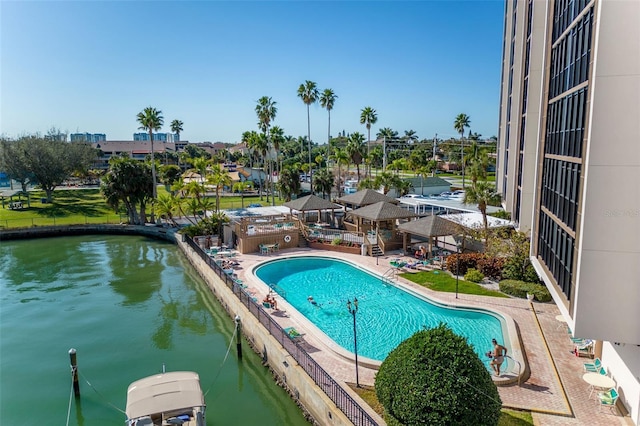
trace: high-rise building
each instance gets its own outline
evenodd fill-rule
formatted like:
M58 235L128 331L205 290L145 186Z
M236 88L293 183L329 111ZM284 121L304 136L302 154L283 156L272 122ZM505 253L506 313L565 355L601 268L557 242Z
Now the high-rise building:
M102 133L94 133L96 134L88 133L71 133L70 136L70 142L80 141L84 141L92 143L98 143L96 142L106 141L106 134Z
M154 141L163 142L180 142L179 134L165 133L153 133L153 137ZM149 133L140 132L133 134L134 141L150 141Z
M640 59L640 1L586 0L506 0L505 14L497 174L497 186L506 210L510 211L520 230L531 233L531 261L548 288L575 336L596 339L596 351L621 390L621 398L636 425L640 422L640 222Z

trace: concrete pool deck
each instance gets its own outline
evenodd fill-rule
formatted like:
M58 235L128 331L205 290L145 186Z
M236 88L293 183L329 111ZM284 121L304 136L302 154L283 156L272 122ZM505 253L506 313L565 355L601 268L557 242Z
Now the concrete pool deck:
M552 425L590 424L595 425L632 425L630 418L611 414L608 409L601 411L595 399L589 399L588 384L582 380L583 365L588 359L575 357L570 351L573 345L564 327L560 327L555 317L561 313L553 303L535 303L533 312L527 299L499 298L459 294L458 304L493 310L508 315L515 321L530 373L527 379L519 385L502 386L498 388L504 407L532 411L535 424ZM292 326L305 336L303 345L309 354L336 380L355 384L355 367L352 360L347 359L330 339L313 331L315 327L309 327L309 322L285 301L278 297L279 311L272 311L272 316L283 328ZM241 255L241 269L237 270L238 275L260 300L268 293L268 287L254 277L251 272L254 266L267 260L297 255L320 255L347 260L379 275L383 275L389 268L390 259L398 256L393 254L377 258L308 249L290 249L267 255L247 254ZM454 293L433 292L399 277L398 282L429 297L454 305L456 301ZM364 385L373 386L376 370L365 366L359 361L359 382Z

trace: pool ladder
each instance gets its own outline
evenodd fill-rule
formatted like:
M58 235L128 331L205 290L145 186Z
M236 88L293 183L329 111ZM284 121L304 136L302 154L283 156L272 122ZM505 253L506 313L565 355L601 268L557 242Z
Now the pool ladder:
M285 290L278 286L277 284L272 283L267 285L275 292L282 297L286 298L286 294Z
M386 284L392 285L393 284L397 281L397 276L398 272L397 268L390 268L383 274L382 279L383 283Z

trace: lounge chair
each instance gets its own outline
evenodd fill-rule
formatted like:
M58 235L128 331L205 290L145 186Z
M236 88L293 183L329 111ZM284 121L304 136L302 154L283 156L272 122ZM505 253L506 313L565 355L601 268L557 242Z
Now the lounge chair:
M287 327L289 328L285 328L284 331L290 339L294 340L303 336L304 335L300 333L294 328L296 327Z
M602 392L598 392L598 398L600 406L600 410L603 407L607 407L615 414L613 410L616 408L616 403L618 399L619 395L615 388L613 388L608 391Z
M601 361L599 358L595 358L593 363L584 363L583 366L584 372L599 372L602 367Z
M593 357L593 341L589 340L587 340L581 345L577 345L575 351L577 356L582 356Z

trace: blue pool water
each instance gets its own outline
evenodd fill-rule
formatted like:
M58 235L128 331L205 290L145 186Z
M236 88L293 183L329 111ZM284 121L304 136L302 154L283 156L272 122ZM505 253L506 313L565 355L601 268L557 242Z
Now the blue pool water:
M491 349L491 339L495 338L500 342L504 342L501 322L498 316L484 311L457 309L436 305L391 285L386 284L379 278L346 262L323 257L297 257L268 262L256 268L255 273L265 284L275 287L283 298L338 344L347 350L353 352L353 318L346 308L347 300L357 298L359 302L357 317L358 355L381 361L404 340L425 327L431 328L444 321L455 333L467 338L481 359L486 359L484 353ZM309 302L308 296L313 296L317 306Z

